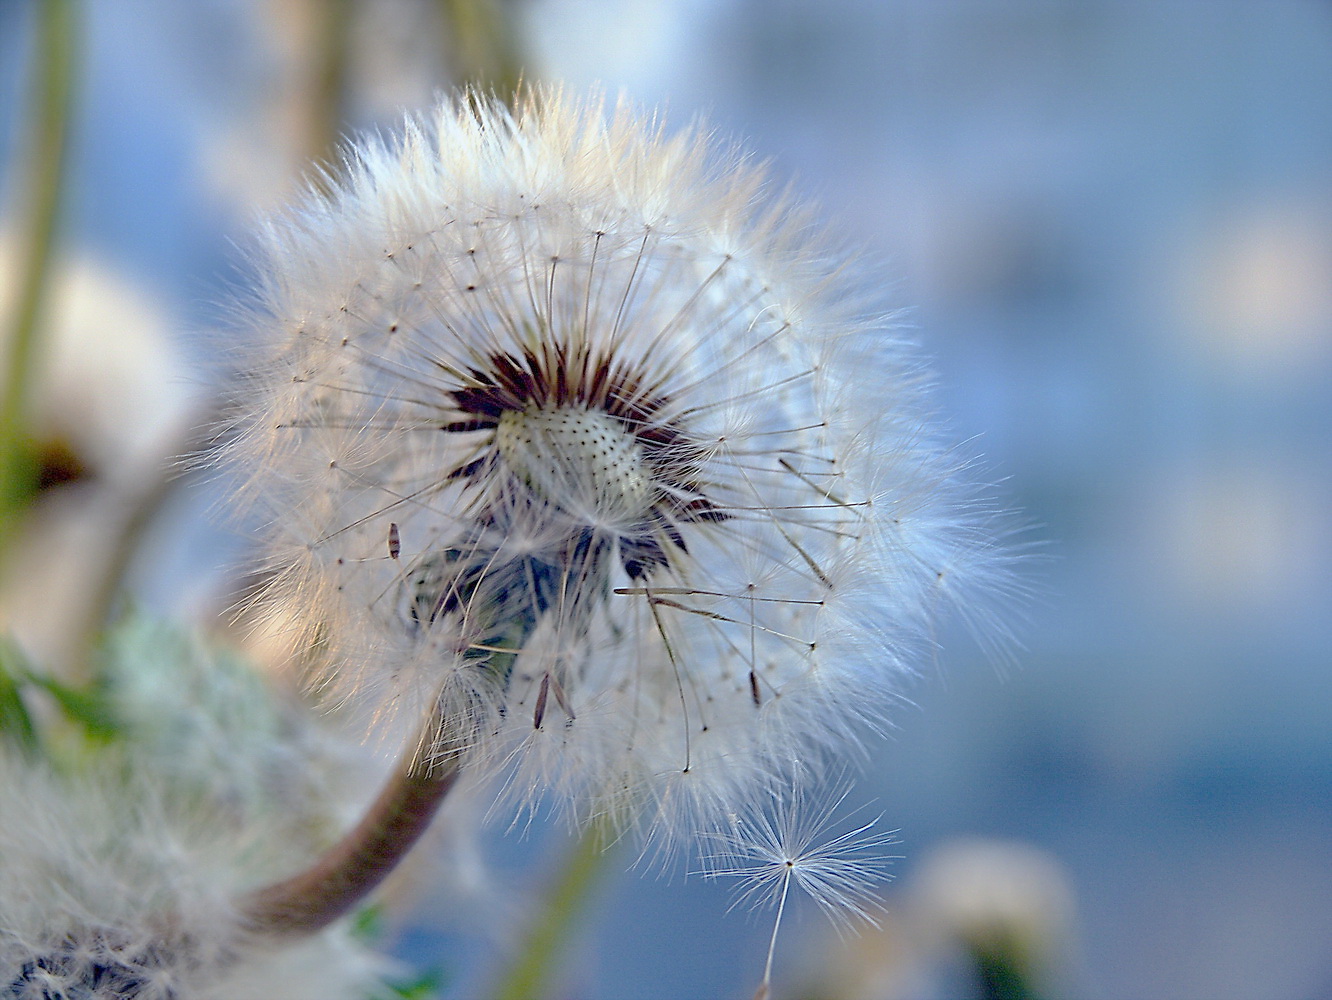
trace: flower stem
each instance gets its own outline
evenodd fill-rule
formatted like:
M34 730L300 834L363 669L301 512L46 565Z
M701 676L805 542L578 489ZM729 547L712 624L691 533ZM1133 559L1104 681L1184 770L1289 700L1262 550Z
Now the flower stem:
M350 911L383 881L425 832L439 807L460 776L462 751L455 748L441 760L421 761L421 752L408 752L357 826L308 869L289 879L255 891L241 901L240 910L249 929L262 935L291 936L314 934ZM432 747L439 736L441 718L438 709L427 723L419 747Z
M576 916L589 895L606 854L611 828L609 821L592 821L583 832L566 861L560 877L550 894L544 911L529 932L517 961L510 967L493 995L496 1000L538 1000L545 995L555 957L576 924Z
M440 0L439 8L447 31L446 48L454 74L455 82L485 93L492 92L503 101L512 104L522 82L523 70L522 57L511 17L495 0Z
M73 96L78 27L77 9L74 0L45 0L38 9L39 44L31 59L34 81L34 95L28 153L29 159L21 202L27 206L28 220L18 245L26 251L17 276L17 299L0 386L0 542L6 538L16 518L36 488L36 471L27 447L26 410L49 281L51 260L60 213L62 185Z
M327 194L330 180L338 171L338 147L344 122L352 44L352 24L354 8L351 0L319 0L310 7L314 23L315 42L314 46L306 155L308 160L322 168L311 174L312 182Z
M184 424L191 429L179 437L176 444L165 449L155 469L135 494L128 498L128 507L122 520L113 530L110 546L104 561L90 570L88 610L79 624L71 652L70 676L84 678L92 676L92 664L99 639L113 623L120 608L118 601L124 591L126 580L140 555L144 538L181 487L189 482L188 474L183 474L168 461L169 456L196 456L209 446L206 435L211 434L221 412L221 402L212 402Z
M295 936L317 933L354 908L385 879L423 835L443 801L458 780L468 739L457 731L458 720L447 718L445 691L439 691L430 714L379 795L356 826L310 868L286 880L253 892L240 901L239 910L250 931L275 936ZM473 661L476 667L507 679L536 621L528 615L519 614L507 618L499 616L490 635L494 644L476 648L484 654Z

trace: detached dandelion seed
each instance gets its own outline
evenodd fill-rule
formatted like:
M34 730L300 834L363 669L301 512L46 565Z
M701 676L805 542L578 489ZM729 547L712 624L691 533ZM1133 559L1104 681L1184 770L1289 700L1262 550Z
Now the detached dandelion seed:
M766 192L762 170L695 127L671 137L650 115L541 89L512 112L481 97L447 104L390 139L369 138L349 151L346 181L269 225L255 259L262 286L252 322L262 334L249 363L232 457L249 478L249 496L266 512L270 584L257 603L277 623L299 622L292 649L319 654L323 685L336 696L368 704L376 716L436 714L443 756L503 775L510 795L523 805L551 793L586 814L650 815L652 832L669 840L763 793L776 762L820 745L841 746L880 720L930 636L941 599L1003 574L989 517L957 487L956 461L923 429L922 371L907 344L857 297L853 272L801 209Z
M893 833L876 831L880 816L857 822L857 811L838 816L851 786L839 786L832 795L810 799L801 780L795 781L786 795L779 797L769 811L755 810L733 818L729 831L704 835L716 845L703 874L707 877L738 879L738 894L733 906L774 906L776 911L762 981L754 997L759 1000L769 995L778 934L792 887L812 899L841 931L859 919L872 923L879 903L875 888L889 877L886 868L895 858L883 854L883 850L896 842ZM850 827L840 833L832 833L839 825Z

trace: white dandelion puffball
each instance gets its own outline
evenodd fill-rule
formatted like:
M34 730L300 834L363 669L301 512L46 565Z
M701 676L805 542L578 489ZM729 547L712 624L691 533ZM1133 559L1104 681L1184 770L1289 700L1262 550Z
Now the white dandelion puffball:
M396 967L358 941L342 923L284 949L248 943L234 903L234 894L253 883L256 858L291 866L294 858L272 856L292 841L277 824L240 829L225 808L202 808L202 798L184 811L154 774L127 775L116 763L104 761L71 778L0 748L0 998L28 1000L358 1000L379 993Z
M763 172L696 128L672 136L638 110L541 89L511 112L485 99L460 100L351 149L345 180L268 226L254 258L262 287L251 319L259 338L240 397L240 427L230 448L266 521L269 585L258 603L301 653L318 655L326 685L340 697L367 698L377 712L442 709L451 746L466 745L470 766L502 770L519 799L551 788L586 809L654 805L702 818L762 789L776 759L809 756L878 721L931 634L933 616L959 585L993 573L994 536L952 485L955 464L922 426L921 369L902 337L866 309L843 260L792 204L767 197Z

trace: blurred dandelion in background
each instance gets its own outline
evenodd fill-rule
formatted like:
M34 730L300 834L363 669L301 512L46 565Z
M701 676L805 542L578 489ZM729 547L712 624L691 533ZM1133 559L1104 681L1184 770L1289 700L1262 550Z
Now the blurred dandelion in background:
M293 1000L364 1000L400 977L401 969L345 923L284 949L248 937L234 898L255 883L273 878L325 845L349 806L357 806L372 772L363 754L276 693L239 658L216 651L164 624L130 618L109 635L95 690L85 693L23 670L12 646L0 651L0 856L0 996L22 1000L83 996L92 1000L254 1000L279 996ZM40 691L55 696L63 725L17 727L14 715ZM10 701L6 681L23 683L24 702Z

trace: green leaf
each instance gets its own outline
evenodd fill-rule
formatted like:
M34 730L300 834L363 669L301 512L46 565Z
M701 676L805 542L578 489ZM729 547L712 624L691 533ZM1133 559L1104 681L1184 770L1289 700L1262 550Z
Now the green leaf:
M35 688L46 693L69 720L79 725L87 736L95 740L108 741L120 737L122 728L104 685L95 682L79 686L68 684L46 674L32 665L11 637L0 637L0 730L13 738L27 751L38 751L42 741L37 727L22 697L25 688Z
M350 924L350 933L358 941L367 945L375 945L383 936L383 913L382 906L378 904L371 904L361 908L353 914Z
M431 1000L439 996L443 981L442 973L435 971L429 971L415 979L392 984L388 984L389 993L382 1000Z
M122 726L111 702L102 686L94 684L82 688L65 684L51 677L28 669L25 678L29 683L46 691L59 706L68 718L82 726L88 736L100 740L111 741L122 735Z
M10 637L0 637L0 732L12 739L23 752L35 754L40 750L40 744L35 726L21 695L21 689L29 673L26 659Z

